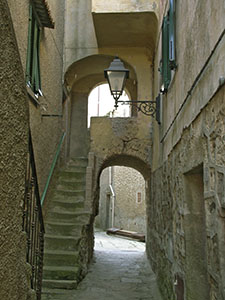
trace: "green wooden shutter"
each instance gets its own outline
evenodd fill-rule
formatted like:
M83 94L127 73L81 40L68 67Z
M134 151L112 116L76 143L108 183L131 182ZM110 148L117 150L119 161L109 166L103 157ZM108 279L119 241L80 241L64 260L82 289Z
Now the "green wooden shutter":
M37 33L35 47L36 47L35 56L35 60L34 81L34 87L35 93L39 93L40 89L41 91L41 86L40 69L40 60L39 56L40 46L40 30L37 24L36 25L37 29Z
M28 36L27 56L26 65L26 83L30 85L31 83L31 78L32 60L32 28L33 18L32 7L30 4L29 19Z
M169 25L168 16L167 16L163 18L162 35L162 76L164 88L164 92L166 92L170 83L171 79L171 70L169 66Z
M27 54L26 75L26 81L36 95L41 89L40 68L40 61L39 57L40 45L40 29L37 21L35 18L33 11L32 5L30 5L29 27L28 32L28 45Z
M38 32L38 28L36 24L36 20L35 19L34 29L33 46L33 53L32 70L31 79L33 91L36 93L37 92L36 87L36 81L37 65L37 48Z
M173 69L176 67L175 56L175 0L170 0L169 18L169 64L171 69Z

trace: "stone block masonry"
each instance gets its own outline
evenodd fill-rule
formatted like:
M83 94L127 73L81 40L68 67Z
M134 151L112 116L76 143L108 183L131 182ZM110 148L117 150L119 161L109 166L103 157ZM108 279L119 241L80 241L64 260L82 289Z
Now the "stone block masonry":
M150 228L148 239L152 243L147 245L147 251L154 270L157 274L165 299L175 299L176 287L173 283L178 276L183 281L184 289L187 299L224 299L225 285L225 263L223 258L225 251L224 229L225 223L224 193L225 165L224 151L225 147L225 87L223 86L195 121L185 131L179 143L174 148L172 152L162 166L152 174L151 187L151 195L149 205L149 211L150 215L148 227Z

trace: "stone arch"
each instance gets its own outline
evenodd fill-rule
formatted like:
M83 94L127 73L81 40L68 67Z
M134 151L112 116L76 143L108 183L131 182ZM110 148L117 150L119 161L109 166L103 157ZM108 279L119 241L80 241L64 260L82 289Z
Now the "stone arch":
M69 92L71 103L71 117L69 133L69 157L82 156L87 156L89 149L89 135L87 127L87 116L88 98L89 94L94 87L102 83L106 82L103 70L109 66L114 57L110 55L97 55L91 55L75 62L68 68L65 74L65 84ZM127 81L126 88L131 98L136 99L137 95L137 78L136 73L133 67L124 60L125 67L130 69L130 77Z
M86 190L86 201L87 207L90 207L92 212L92 224L94 224L95 217L99 214L100 185L100 177L103 170L108 167L113 166L120 166L129 167L134 169L138 171L143 177L146 183L145 188L145 197L146 211L147 223L148 221L148 216L147 212L148 208L148 200L150 196L150 181L151 167L148 161L146 161L139 157L139 155L134 155L124 154L120 153L109 156L102 157L91 152L89 156L89 173L87 177L87 183L86 181L87 186L92 186L92 190L90 194L88 193L91 191ZM89 175L94 173L93 177ZM149 235L147 233L146 237Z
M94 196L92 204L94 208L94 216L100 215L98 220L99 224L103 224L104 220L108 219L107 224L113 227L118 226L118 221L124 223L128 222L126 216L129 220L129 214L132 221L134 221L131 215L132 208L135 209L137 200L133 198L134 194L134 191L143 193L144 200L142 205L143 211L140 216L140 209L138 214L134 213L137 218L142 216L143 222L142 226L146 226L147 214L147 203L149 196L150 165L139 158L134 156L123 154L118 154L107 158L104 160L98 160L96 171L96 178L94 184ZM125 176L122 181L118 181L118 172L121 172L121 169L114 169L114 171L109 170L104 173L104 171L109 167L116 167L118 166L133 169L129 171L123 171ZM123 208L122 211L126 220L124 222L122 217L121 221L118 212L118 207L122 208L124 205L129 207L126 214ZM140 190L140 180L137 186L137 173L141 176L144 185ZM125 195L121 199L121 191L125 191ZM129 172L129 182L126 182L127 176L127 172ZM102 178L104 183L104 187L102 191ZM113 187L108 188L112 183ZM147 232L144 230L138 232ZM133 174L132 170L136 170ZM120 189L118 185L122 186ZM110 228L106 226L105 229ZM133 182L131 187L131 181ZM108 185L106 190L106 184ZM133 230L131 229L127 228L125 229ZM106 212L108 210L108 215ZM109 209L110 205L111 209ZM120 198L120 205L119 203Z
M93 215L98 215L99 185L99 181L102 170L107 167L115 165L131 167L140 172L143 176L147 183L146 188L146 199L148 198L149 192L151 168L150 158L151 156L152 143L147 126L147 123L138 118L120 118L98 117L93 117L91 123L90 140L91 138L88 175L86 184L92 186L92 190L91 193L87 192L87 200L90 206L94 208Z
M98 180L99 182L100 175L103 170L104 169L111 166L120 166L129 167L134 169L141 173L145 180L148 180L150 177L150 172L151 170L150 165L138 157L136 156L124 154L116 154L118 155L113 155L107 158L100 163L98 171Z

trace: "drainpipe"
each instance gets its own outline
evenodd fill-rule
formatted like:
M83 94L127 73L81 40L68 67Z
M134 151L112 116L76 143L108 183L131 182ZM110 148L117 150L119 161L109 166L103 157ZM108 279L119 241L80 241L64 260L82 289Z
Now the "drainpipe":
M115 207L115 194L112 184L112 167L109 167L109 186L112 198L112 227L114 227L114 223Z

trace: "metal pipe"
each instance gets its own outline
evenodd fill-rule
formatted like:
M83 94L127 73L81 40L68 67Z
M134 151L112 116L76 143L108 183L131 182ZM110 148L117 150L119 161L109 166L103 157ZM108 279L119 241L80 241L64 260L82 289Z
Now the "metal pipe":
M116 197L112 184L112 167L109 167L109 186L112 198L112 227L114 227L114 223L115 211L115 195Z
M44 191L41 198L41 205L43 206L44 201L49 185L54 169L60 152L62 144L64 140L66 133L64 132L60 140L59 144L57 148L56 154L52 163L48 178L45 186Z

